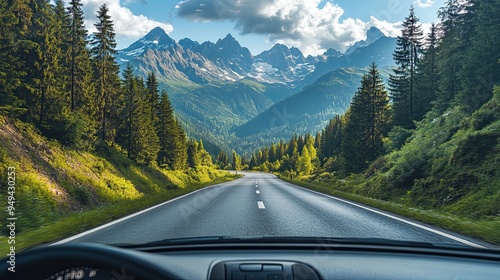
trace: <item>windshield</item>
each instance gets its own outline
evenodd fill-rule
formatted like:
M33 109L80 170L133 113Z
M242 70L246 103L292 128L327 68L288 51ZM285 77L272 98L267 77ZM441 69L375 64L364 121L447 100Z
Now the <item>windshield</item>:
M396 241L492 248L500 244L499 116L500 88L500 7L497 1L397 1L241 0L127 1L59 0L55 1L1 1L0 6L0 180L3 218L0 241L11 253L46 244L85 242L108 244L139 244L176 239L210 242L218 240L257 240L267 237L296 240L303 238L373 242Z

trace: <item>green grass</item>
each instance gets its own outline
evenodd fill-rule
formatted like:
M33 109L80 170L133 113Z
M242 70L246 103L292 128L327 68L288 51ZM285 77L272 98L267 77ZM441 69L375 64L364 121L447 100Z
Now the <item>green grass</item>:
M474 238L478 238L495 245L500 245L500 217L496 217L488 219L485 218L476 220L447 213L443 211L435 210L422 209L415 207L410 207L394 202L381 200L342 191L338 190L335 186L327 183L311 182L307 182L300 180L290 180L281 176L283 180L306 188L337 197L346 199L357 202L399 215L425 223L460 233Z
M229 175L209 182L193 184L184 188L180 188L161 192L153 196L144 197L133 201L121 201L95 209L71 214L60 218L53 217L54 220L36 229L23 232L16 236L16 252L19 252L27 248L59 240L98 226L155 205L208 186L226 182L242 176ZM7 244L7 237L1 235L0 240L1 245Z
M401 147L387 146L389 153L372 163L364 174L352 174L345 178L339 177L335 172L331 173L318 170L310 176L294 183L325 193L355 201L413 219L457 232L495 244L500 244L500 182L499 178L500 162L500 106L500 87L496 87L492 98L473 113L460 106L449 108L445 113L429 112L425 118L416 124L416 128Z
M44 138L34 126L15 120L11 121L3 117L0 120L0 143L5 144L0 147L0 182L6 182L7 166L15 167L16 173L15 214L18 219L16 223L16 251L69 236L151 206L207 186L237 178L227 173L204 167L181 171L166 170L158 167L138 164L127 158L120 148L98 145L94 151L85 151L68 148L55 141ZM9 245L7 242L8 228L0 228L0 250ZM0 207L6 207L7 196L6 189L0 188Z

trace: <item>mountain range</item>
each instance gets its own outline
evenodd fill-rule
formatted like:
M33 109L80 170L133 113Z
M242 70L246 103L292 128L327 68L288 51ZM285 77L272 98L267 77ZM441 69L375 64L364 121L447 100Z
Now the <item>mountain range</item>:
M185 38L177 42L171 38L163 29L156 27L146 35L123 50L118 51L117 61L123 69L129 63L137 74L144 76L153 71L157 77L161 88L167 90L177 115L191 137L201 138L214 148L211 152L216 153L218 149L227 149L231 146L237 147L240 153L249 152L279 138L287 138L295 133L312 132L320 128L330 117L345 112L364 72L365 68L374 61L380 68L395 66L392 55L397 39L384 36L382 32L374 27L368 30L366 40L357 42L344 53L331 49L318 56L306 56L297 48L279 44L257 55L253 55L230 34L214 43L209 41L201 43Z

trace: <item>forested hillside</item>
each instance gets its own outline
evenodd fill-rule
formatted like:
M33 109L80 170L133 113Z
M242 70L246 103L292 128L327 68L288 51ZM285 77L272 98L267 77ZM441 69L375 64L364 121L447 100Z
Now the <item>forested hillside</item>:
M220 178L230 178L229 174L216 171L210 155L205 149L201 140L189 139L175 114L167 93L160 91L155 73L151 72L145 80L134 74L130 66L120 73L115 59L116 49L114 26L107 6L103 3L96 16L96 32L89 37L85 28L81 0L72 0L67 7L59 0L53 6L47 1L0 1L0 41L0 178L6 183L7 167L14 168L17 174L16 205L22 218L16 231L22 236L26 232L50 227L52 223L66 218L66 223L82 222L76 227L54 229L50 236L44 233L28 242L41 242L73 233L195 189ZM7 185L2 185L1 194L7 193ZM81 218L83 209L88 216Z
M84 26L80 0L74 0L66 9L61 1L56 1L54 6L43 0L33 6L22 1L16 4L2 3L1 10L2 22L6 24L2 36L5 47L0 58L2 66L0 104L0 112L10 118L33 124L44 136L58 141L65 146L78 150L92 151L100 144L123 151L129 158L140 164L159 165L172 170L183 170L189 167L194 169L198 160L189 157L188 149L199 144L186 138L184 130L176 118L167 93L159 90L159 84L154 72L149 73L146 80L134 75L132 67L128 66L120 74L118 65L115 60L116 46L113 23L107 5L102 5L97 15L95 26L97 30L87 42L88 33ZM209 162L208 158L200 160Z
M431 33L424 39L419 20L412 8L403 23L403 30L398 38L394 56L397 66L391 75L387 86L383 82L375 63L362 78L346 114L333 118L323 131L314 136L310 134L295 136L288 142L281 142L262 149L245 161L249 169L277 171L290 178L298 177L302 180L324 185L328 188L380 199L395 201L404 205L435 209L467 218L492 221L492 229L471 229L471 233L486 236L492 241L499 242L492 234L499 227L500 199L500 159L499 155L500 95L500 47L500 4L496 1L448 1L439 14L441 22L432 26Z

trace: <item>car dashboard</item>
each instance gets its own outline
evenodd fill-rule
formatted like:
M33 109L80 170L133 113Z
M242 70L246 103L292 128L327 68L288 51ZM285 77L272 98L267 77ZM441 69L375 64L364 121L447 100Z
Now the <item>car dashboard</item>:
M255 241L214 243L202 242L161 245L126 245L114 246L95 244L76 243L42 247L22 252L16 260L16 272L7 271L7 262L2 262L0 275L2 279L178 279L238 280L335 279L497 279L500 274L500 251L460 247L440 248L425 245L419 246L403 246L397 245L333 243L322 240L315 242L260 242Z

